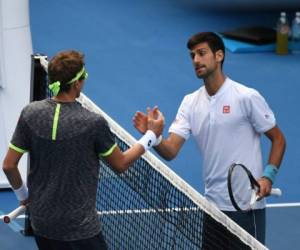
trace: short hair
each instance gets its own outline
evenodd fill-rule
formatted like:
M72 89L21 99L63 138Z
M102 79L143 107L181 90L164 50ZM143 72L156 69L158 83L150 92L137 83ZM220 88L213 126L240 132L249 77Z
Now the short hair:
M73 50L69 50L67 51L63 51L56 54L50 61L48 67L48 74L49 84L54 83L52 82L60 81L61 84L60 89L61 92L67 92L71 89L71 84L66 84L73 79L76 75L84 66L84 56L85 55L80 52ZM80 78L79 80L83 79L84 78Z
M215 33L213 32L202 32L195 34L191 37L189 39L187 43L187 46L189 50L191 50L197 45L201 43L205 43L206 42L213 53L215 53L219 50L222 50L224 55L224 58L221 63L222 65L225 58L225 46L223 41L221 37Z

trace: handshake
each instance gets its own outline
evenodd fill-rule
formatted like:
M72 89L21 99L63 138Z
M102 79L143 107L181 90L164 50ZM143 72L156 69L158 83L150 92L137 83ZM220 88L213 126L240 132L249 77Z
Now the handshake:
M149 150L152 146L156 146L159 145L162 140L162 134L164 127L165 122L163 114L160 112L157 106L156 106L152 109L148 107L147 110L147 114L144 113L139 111L136 112L133 118L133 122L134 126L140 133L144 134L141 138L137 143L138 143L144 147L145 151Z

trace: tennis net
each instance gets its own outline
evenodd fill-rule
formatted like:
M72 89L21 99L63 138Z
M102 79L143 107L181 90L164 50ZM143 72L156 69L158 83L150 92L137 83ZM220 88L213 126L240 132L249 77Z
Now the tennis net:
M228 249L232 250L249 249L267 249L263 245L241 228L190 186L150 152L147 152L124 173L116 174L104 161L100 160L100 172L96 206L99 216L104 237L110 249L202 249L209 250ZM120 148L125 150L137 141L102 110L83 94L77 99L83 107L100 114L107 120ZM48 97L46 74L39 69L47 65L45 56L34 55L32 58L33 62L32 77L32 89L40 89L42 94L36 97L32 94L32 100L39 100Z

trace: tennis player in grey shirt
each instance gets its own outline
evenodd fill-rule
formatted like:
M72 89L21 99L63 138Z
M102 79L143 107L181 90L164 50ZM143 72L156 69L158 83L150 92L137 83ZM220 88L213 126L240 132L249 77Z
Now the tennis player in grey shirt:
M164 118L157 109L149 110L149 125L147 133L134 145L123 153L116 143L106 120L98 114L89 111L81 106L76 100L88 75L84 66L84 55L76 51L64 51L57 54L50 60L48 71L50 84L49 86L53 93L53 98L31 103L23 109L20 116L3 164L3 169L21 204L27 205L31 216L32 226L39 249L90 249L107 249L105 242L100 230L100 225L95 206L99 167L99 156L105 160L118 172L123 172L148 149L155 144L163 129ZM28 188L22 180L18 168L18 163L24 152L30 152L31 166L28 178Z

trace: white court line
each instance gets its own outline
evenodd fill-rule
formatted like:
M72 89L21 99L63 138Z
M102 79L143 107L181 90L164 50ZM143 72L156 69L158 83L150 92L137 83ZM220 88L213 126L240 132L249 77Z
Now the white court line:
M267 204L267 208L282 207L300 207L300 203L276 203L272 204Z
M118 211L114 210L108 211L103 211L99 212L98 210L98 215L113 214L120 214L139 213L146 213L157 212L157 210L153 209L139 209L135 210L122 210ZM273 203L271 204L267 204L267 208L276 208L283 207L281 208L288 207L300 207L300 203ZM171 209L163 210L165 209L158 209L165 212L177 211L184 210L182 211L194 210L195 212L195 208L182 208L180 209L179 208L175 208ZM22 219L26 217L26 215L20 215L16 218L21 219ZM0 217L1 219L1 215Z

